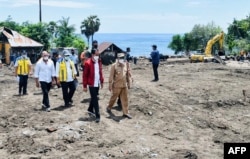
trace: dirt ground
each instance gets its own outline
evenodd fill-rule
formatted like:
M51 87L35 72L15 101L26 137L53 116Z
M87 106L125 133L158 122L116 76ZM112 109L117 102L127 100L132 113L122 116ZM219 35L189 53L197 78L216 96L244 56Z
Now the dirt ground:
M78 87L73 99L75 106L64 109L61 89L52 89L50 93L51 112L41 111L42 94L40 89L35 87L34 77L29 78L28 87L29 96L15 96L18 92L18 86L12 71L5 66L0 71L0 158L9 159L107 159L111 158L118 159L145 159L149 158L166 159L223 159L223 142L250 142L250 118L249 107L250 87L249 83L250 75L250 65L246 63L241 64L230 62L226 65L215 63L189 63L187 59L170 59L161 63L159 67L159 74L160 80L152 83L153 75L151 64L147 61L138 61L137 65L132 65L132 72L135 80L129 92L129 109L133 119L122 118L122 113L115 104L112 110L114 116L109 116L105 109L110 97L108 89L108 67L104 68L105 83L103 88L100 92L100 103L101 122L97 123L88 117L87 110L89 99L89 93L82 92L82 84ZM247 90L244 97L243 90Z

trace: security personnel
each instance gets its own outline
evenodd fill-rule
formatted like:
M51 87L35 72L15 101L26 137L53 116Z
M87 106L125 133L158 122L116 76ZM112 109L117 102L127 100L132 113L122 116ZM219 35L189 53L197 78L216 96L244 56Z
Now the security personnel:
M56 70L57 84L61 85L62 89L64 103L66 107L73 106L73 102L72 98L76 89L76 87L74 81L76 78L77 73L75 68L74 63L70 58L71 54L66 50L64 50L63 53L63 58L59 59L56 64Z
M132 117L128 112L128 89L130 89L130 81L131 73L128 64L129 66L129 63L125 61L125 54L123 53L118 53L117 56L117 60L113 65L112 63L109 79L109 89L112 93L107 109L107 113L111 113L111 109L115 102L118 96L119 98L120 96L121 104L122 104L123 116L128 118L131 119Z
M31 67L32 65L30 60L28 56L27 58L27 53L24 51L23 51L20 57L17 58L14 66L15 68L15 75L19 81L19 96L20 96L22 92L24 94L22 95L27 95L27 89L28 77L29 73L30 75L32 74L31 69L32 71Z

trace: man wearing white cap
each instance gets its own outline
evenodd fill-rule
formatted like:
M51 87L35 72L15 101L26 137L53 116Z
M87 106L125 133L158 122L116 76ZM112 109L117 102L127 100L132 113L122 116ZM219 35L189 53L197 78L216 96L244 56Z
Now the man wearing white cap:
M32 65L30 60L28 56L27 58L27 52L23 51L21 57L19 57L16 61L14 66L15 68L15 75L18 79L19 77L19 94L20 96L22 92L24 94L22 95L27 95L27 91L28 75L31 74L32 74L31 69L31 67Z
M70 58L71 54L66 50L64 50L63 53L63 58L57 61L56 66L56 70L57 84L61 85L62 89L63 99L64 99L64 103L66 107L73 106L73 101L72 99L76 89L74 81L74 79L76 79L77 72L76 71L74 63Z

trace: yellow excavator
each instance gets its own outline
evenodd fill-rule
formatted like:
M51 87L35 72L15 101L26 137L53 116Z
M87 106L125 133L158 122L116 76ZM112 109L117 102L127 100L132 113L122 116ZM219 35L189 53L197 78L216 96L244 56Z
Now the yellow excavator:
M222 32L218 34L211 39L207 42L207 45L205 49L205 53L203 54L192 54L190 57L190 62L203 62L214 61L214 60L219 62L222 63L223 63L223 62L220 57L221 56L216 56L212 55L212 47L218 40L219 44L219 48L220 46L219 51L220 49L219 53L220 55L223 54L222 48L223 49L224 36L224 32Z

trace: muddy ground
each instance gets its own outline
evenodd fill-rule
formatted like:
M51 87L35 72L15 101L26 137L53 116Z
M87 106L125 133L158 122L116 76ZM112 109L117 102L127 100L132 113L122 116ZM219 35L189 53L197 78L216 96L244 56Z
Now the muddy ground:
M40 89L35 87L34 78L29 78L28 89L29 95L20 97L16 96L18 89L12 70L5 66L0 71L0 158L11 159L105 159L113 158L118 159L145 159L149 158L168 159L223 159L223 143L228 142L250 142L250 119L248 94L250 95L250 66L242 67L242 65L223 65L216 63L190 63L186 60L175 61L170 59L161 63L159 70L160 80L152 83L153 75L151 64L147 61L138 61L138 65L132 65L132 72L135 80L132 88L129 93L129 110L134 119L124 119L121 112L116 105L112 108L113 116L109 116L105 111L110 95L108 88L108 67L104 67L105 84L104 89L100 90L101 123L97 123L88 117L87 110L89 99L89 94L82 91L82 85L78 87L73 99L76 106L64 109L61 89L52 89L50 93L51 112L41 111L42 94ZM245 97L242 90L246 90Z

